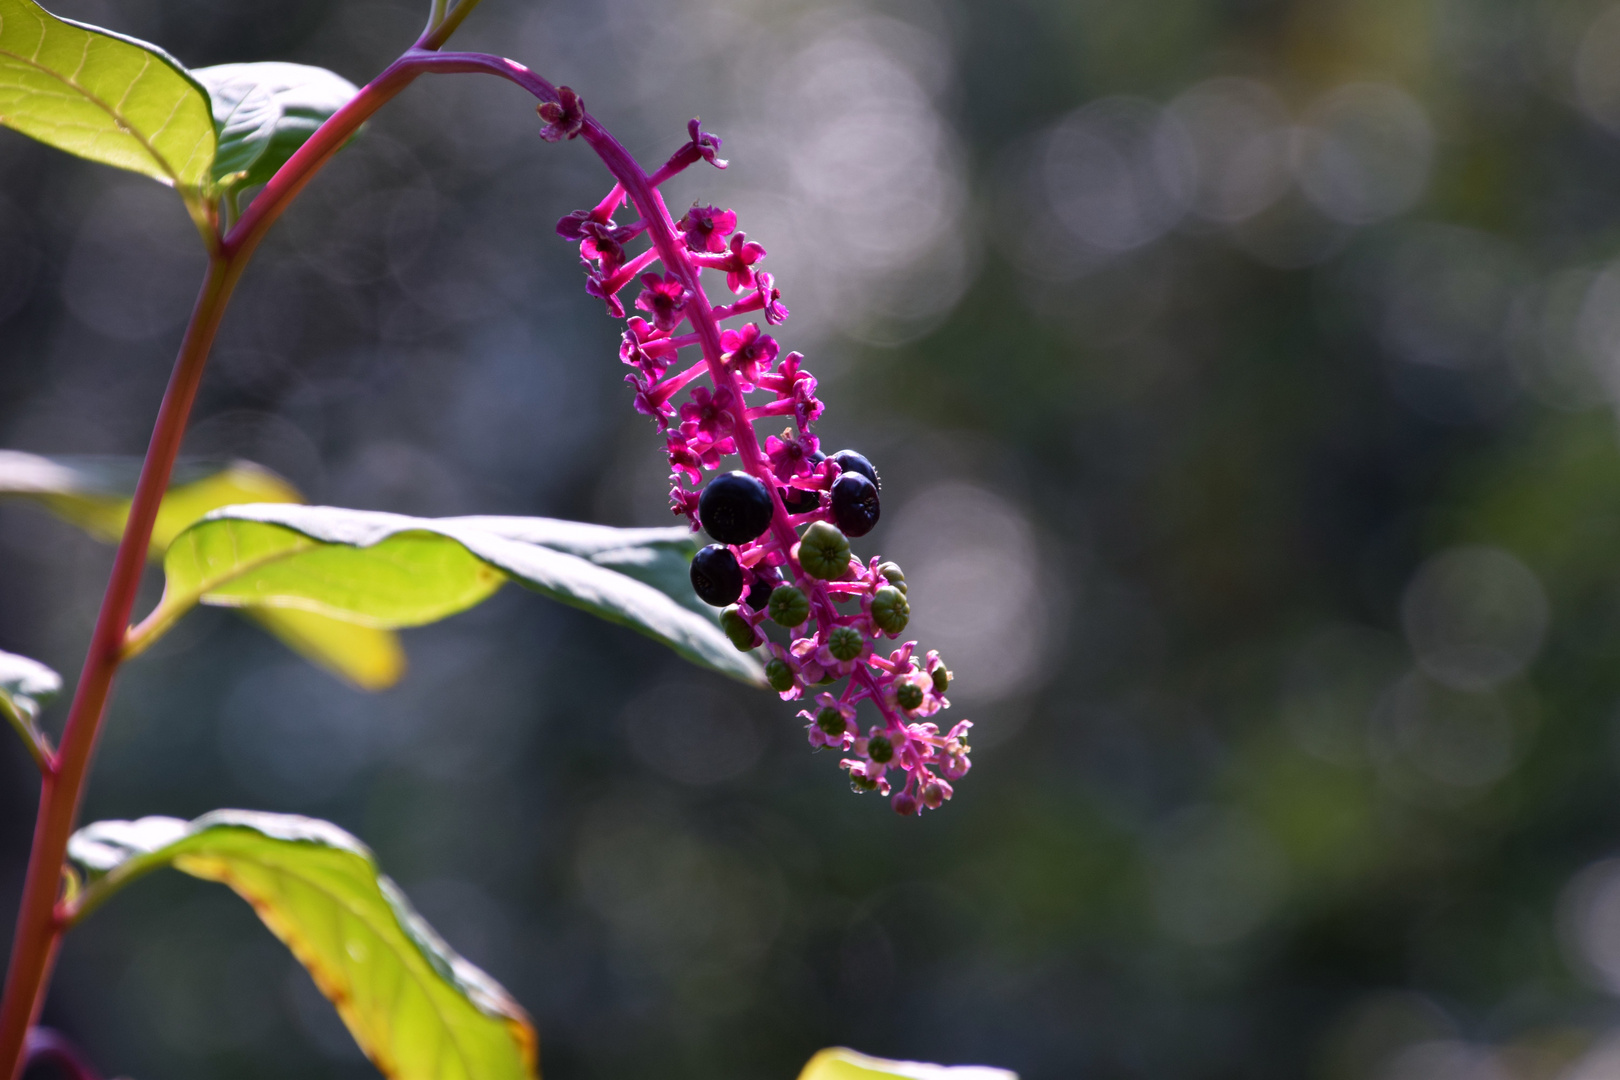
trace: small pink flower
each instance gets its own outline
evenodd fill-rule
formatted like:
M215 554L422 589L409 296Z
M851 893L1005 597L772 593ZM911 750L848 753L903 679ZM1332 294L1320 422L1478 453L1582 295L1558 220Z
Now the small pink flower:
M687 298L686 288L675 274L670 273L660 277L656 272L642 275L641 280L645 288L635 302L636 308L648 312L659 330L670 331L685 318L684 310Z
M682 421L681 430L688 440L701 434L711 439L721 438L734 420L732 413L734 398L728 389L723 388L711 394L707 387L693 387L690 400L681 406L679 411Z
M697 155L719 169L724 170L728 164L727 160L717 158L717 152L724 141L717 135L701 131L698 117L689 121L688 128L691 145Z
M623 319L626 313L616 291L609 287L612 283L610 277L592 272L587 275L586 288L587 294L603 300L610 316Z
M730 238L729 253L722 266L716 268L727 271L727 286L735 294L740 294L755 285L756 276L752 266L767 254L766 249L756 242L746 241L746 233L738 232Z
M585 238L583 228L586 223L595 221L592 211L584 210L575 210L559 219L556 226L556 231L563 239L576 242Z
M740 379L751 386L758 381L760 370L774 361L779 352L779 346L773 337L762 334L758 325L751 322L740 330L724 330L721 335L721 347L725 354L724 360L737 372Z
M684 234L687 247L694 252L722 253L727 249L725 237L736 229L736 214L730 210L722 210L713 206L694 206L676 224L676 228Z
M659 432L667 430L670 421L675 415L675 409L667 403L669 398L679 390L678 386L651 382L641 375L632 374L625 376L625 381L636 388L634 407L637 412L653 417L657 423Z
M680 484L680 474L676 473L671 478L674 483L670 491L671 508L674 515L687 517L694 531L698 528L697 512L700 496L699 492L686 489Z
M658 339L660 335L644 320L639 317L632 317L621 337L620 355L621 361L637 368L650 378L658 378L668 366L671 357L669 353L649 351L646 347L649 342Z
M576 137L582 128L585 117L583 102L573 90L561 85L558 89L559 101L541 103L536 110L547 123L540 133L541 138L548 142L555 142Z
M819 451L819 439L811 433L797 438L769 436L766 442L767 455L776 476L785 481L794 477L810 474L814 466L811 456ZM785 431L784 436L790 435Z
M780 290L775 287L773 275L766 271L758 271L754 276L754 286L760 298L764 316L768 324L775 325L782 323L789 317L790 312L780 301Z

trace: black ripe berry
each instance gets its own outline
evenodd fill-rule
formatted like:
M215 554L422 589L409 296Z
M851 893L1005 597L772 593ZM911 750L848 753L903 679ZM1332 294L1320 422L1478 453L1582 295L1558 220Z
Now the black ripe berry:
M802 514L816 509L819 505L819 497L816 492L792 487L779 488L784 507L789 514Z
M747 602L749 607L757 611L765 608L772 592L778 582L772 578L756 571L747 594Z
M745 472L733 471L714 478L704 490L699 500L699 521L712 538L724 544L741 544L753 540L765 532L770 523L773 511L769 492L759 480Z
M716 607L724 607L737 601L743 590L743 571L734 554L726 547L719 545L707 545L696 554L690 565L690 577L696 595L706 603Z
M877 472L869 460L863 455L851 449L844 449L833 454L830 459L838 465L843 474L854 472L863 475L872 482L875 487L881 489L881 482Z
M833 485L831 492L831 510L833 521L847 536L858 537L865 535L877 524L880 516L880 503L877 485L866 476L858 472L845 472Z

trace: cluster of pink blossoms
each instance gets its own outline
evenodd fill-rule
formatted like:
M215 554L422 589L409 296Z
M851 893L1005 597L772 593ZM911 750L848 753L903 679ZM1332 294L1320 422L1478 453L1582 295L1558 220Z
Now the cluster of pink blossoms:
M615 319L628 315L619 293L640 284L619 350L638 411L651 417L667 443L673 511L699 528L704 477L733 456L770 493L770 524L754 540L726 545L745 578L743 592L722 613L721 624L739 650L765 649L767 678L785 701L814 696L815 710L801 710L812 746L838 749L854 789L890 795L894 810L908 816L941 806L970 767L966 720L943 732L929 719L947 707L950 676L937 652L915 655L916 641L881 650L882 638L898 639L909 617L905 578L896 564L854 559L835 519L829 494L844 468L822 453L813 426L825 408L800 352L787 352L755 321L730 329L721 324L757 311L769 327L789 318L771 273L758 268L767 251L738 230L735 212L697 204L675 221L657 191L658 185L701 159L723 170L718 139L692 120L687 143L647 181L641 202L618 183L598 205L562 217L557 232L580 245L589 294L602 299ZM563 86L559 102L540 107L548 142L575 136L587 117L577 95ZM728 303L714 305L702 287L703 271L724 275ZM871 700L883 718L863 735L856 723L857 704ZM760 445L754 426L758 421L788 425ZM613 219L624 204L636 205L642 217L622 226ZM782 629L786 642L769 640L762 627L767 619ZM652 242L634 255L625 246L645 234Z

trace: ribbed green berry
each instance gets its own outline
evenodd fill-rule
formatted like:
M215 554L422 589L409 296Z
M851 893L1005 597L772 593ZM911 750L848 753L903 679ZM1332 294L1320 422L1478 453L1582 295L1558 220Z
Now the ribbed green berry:
M779 625L789 628L800 626L808 619L810 609L809 601L804 592L794 586L782 585L773 590L770 595L767 607L769 617Z
M874 592L871 607L873 621L885 632L891 634L900 634L909 622L909 605L906 597L897 587L886 586Z
M808 575L823 580L837 580L845 576L848 571L851 552L848 541L843 533L833 525L819 521L811 524L801 539L798 556L801 567Z
M850 661L858 657L863 650L865 642L864 636L854 627L835 627L828 636L828 648L832 655L840 661Z
M904 574L898 564L892 561L886 561L878 566L878 574L891 585L897 588L904 594L909 594Z
M922 705L924 696L922 688L910 680L905 680L898 683L895 688L897 702L903 709L913 710Z
M818 711L815 721L818 727L828 736L838 736L846 732L846 721L842 713L838 709L831 707L824 707Z
M722 610L720 617L721 628L733 645L741 651L747 652L754 648L756 640L754 628L740 614L736 604Z
M877 789L877 782L862 775L851 772L850 777L852 789L857 793L868 793Z
M880 734L871 736L868 742L867 753L871 760L880 764L884 764L892 760L894 755L893 744L886 736Z
M788 692L794 685L794 672L788 664L779 658L773 658L765 664L765 674L768 682L772 689L780 693Z
M950 673L941 662L931 671L931 677L935 693L944 694L948 688L950 680Z

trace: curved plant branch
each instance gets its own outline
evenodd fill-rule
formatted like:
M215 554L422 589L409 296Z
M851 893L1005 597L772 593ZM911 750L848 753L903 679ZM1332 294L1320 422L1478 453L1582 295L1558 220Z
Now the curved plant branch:
M0 1009L0 1080L17 1080L24 1066L28 1033L38 1019L63 930L57 904L68 840L73 830L113 681L123 657L126 635L155 520L175 462L211 347L232 293L256 247L271 224L362 123L432 65L424 62L478 1L462 0L446 14L435 8L436 19L417 46L383 72L332 117L281 168L224 238L211 234L209 267L171 373L57 753L41 763L42 784L33 840Z

